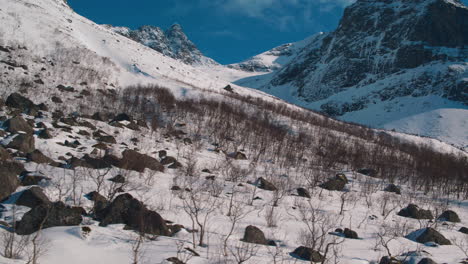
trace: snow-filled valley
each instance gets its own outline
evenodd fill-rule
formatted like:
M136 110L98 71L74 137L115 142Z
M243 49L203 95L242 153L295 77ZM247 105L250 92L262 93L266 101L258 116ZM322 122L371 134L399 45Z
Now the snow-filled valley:
M199 63L177 60L175 54L163 54L115 31L107 26L99 25L77 14L63 0L0 0L0 126L0 264L157 263L341 263L345 264L388 263L466 263L468 259L468 196L467 110L465 104L435 95L419 96L401 96L344 114L340 119L357 123L346 123L303 108L319 109L322 102L305 102L294 95L294 87L290 85L270 87L271 81L302 54L318 49L329 33L319 34L301 42L284 45L237 64L225 66L213 62ZM332 95L336 99L369 94L372 89L397 77L393 75L371 87L351 88ZM368 128L357 124L369 125L380 129Z

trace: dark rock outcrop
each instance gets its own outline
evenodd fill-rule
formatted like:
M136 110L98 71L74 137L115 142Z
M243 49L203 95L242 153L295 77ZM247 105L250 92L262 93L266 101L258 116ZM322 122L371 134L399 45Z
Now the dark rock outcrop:
M95 191L94 191L85 195L86 198L94 202L93 209L93 211L94 213L99 212L105 208L109 203L107 199L99 193Z
M39 107L35 105L32 101L18 93L13 93L8 96L8 97L5 103L6 106L18 109L23 112L27 113L28 114L35 115L36 112L40 110Z
M466 234L468 234L468 228L466 227L461 227L459 230L459 232Z
M356 232L350 229L346 228L345 229L343 233L346 238L355 239L359 239L357 232Z
M7 147L10 148L16 149L24 153L29 153L34 151L35 149L35 140L33 135L31 134L20 133L12 136L13 137L9 143L8 143Z
M399 211L398 214L399 216L412 218L417 219L433 219L433 216L431 211L429 210L420 209L417 205L411 204L410 203L407 207Z
M406 236L409 239L424 244L429 242L433 242L438 244L441 245L451 245L451 242L447 239L435 229L428 227L430 228L425 228L417 230Z
M330 191L341 191L344 189L347 182L347 178L346 180L339 176L337 176L335 177L330 179L326 182L320 185L321 188L326 189Z
M389 184L384 190L384 191L394 193L400 195L401 195L401 191L400 187L399 187L394 184Z
M125 183L126 181L125 177L123 175L119 174L120 175L117 175L109 179L109 181L116 183Z
M20 172L17 171L25 169L21 164L15 162L9 161L0 161L0 201L6 198L12 193L20 186L20 182L17 176Z
M403 263L399 260L393 257L385 256L381 258L379 264L401 264Z
M7 120L4 124L4 127L5 125L7 131L14 134L22 132L24 132L28 134L33 134L34 132L33 128L32 128L26 120L20 116L16 116L12 118Z
M307 198L311 198L311 196L308 190L304 188L300 187L302 188L298 188L296 189L298 196Z
M41 152L38 150L34 150L34 151L27 154L26 157L28 161L30 161L41 164L47 164L54 163L54 161L50 158L46 156Z
M272 183L262 177L261 177L257 179L255 183L258 188L269 191L276 191L277 189L277 187Z
M158 171L164 171L164 166L156 159L144 154L138 152L133 150L125 150L122 154L121 162L119 167L130 170L133 170L139 172L143 172L147 168L151 170Z
M249 243L259 244L263 245L267 245L268 244L268 240L265 237L264 233L258 228L254 226L250 225L246 227L242 241Z
M32 208L33 208L39 205L45 205L50 204L50 201L46 195L45 195L40 187L32 187L28 189L21 192L18 197L15 203L15 204L25 206Z
M100 226L106 226L110 224L126 224L128 228L137 231L155 235L169 236L171 233L164 219L156 212L148 210L141 202L134 198L129 194L122 194L117 197L104 209L96 213L96 218L101 221Z
M21 185L24 186L28 186L37 185L42 181L46 181L50 180L50 178L40 175L36 175L27 171L23 171L20 176Z
M297 248L292 252L292 255L304 260L307 260L313 262L322 262L324 259L324 257L317 251L307 247L301 246Z
M457 223L461 222L461 221L457 213L451 210L446 210L448 211L443 212L437 219L441 221L445 221Z
M20 235L29 235L37 231L41 228L41 224L43 229L51 227L60 226L72 226L79 225L82 221L82 215L84 211L81 207L73 207L67 206L61 202L57 202L50 204L42 204L33 208L25 214L21 220L17 223L15 232Z
M422 259L417 263L420 264L436 264L438 263L433 260L429 258L424 258Z

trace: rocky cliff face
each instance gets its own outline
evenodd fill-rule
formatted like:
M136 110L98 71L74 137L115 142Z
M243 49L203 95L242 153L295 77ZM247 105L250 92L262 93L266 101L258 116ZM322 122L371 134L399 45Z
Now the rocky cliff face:
M190 65L217 65L217 63L213 60L204 56L194 43L188 39L181 26L177 24L173 24L169 29L165 31L158 27L152 26L143 26L135 30L124 27L115 27L108 25L104 25L108 28L119 34L123 35L153 49L165 55L183 62Z
M306 102L321 102L318 108L334 116L340 116L346 113L363 109L369 104L393 99L397 97L435 95L468 105L468 80L467 76L468 42L468 8L457 0L360 0L346 9L337 29L323 38L321 45L317 45L313 48L305 49L293 60L278 72L266 88L271 89L280 89L285 86L293 87L294 95ZM357 88L356 94L339 99L335 94Z

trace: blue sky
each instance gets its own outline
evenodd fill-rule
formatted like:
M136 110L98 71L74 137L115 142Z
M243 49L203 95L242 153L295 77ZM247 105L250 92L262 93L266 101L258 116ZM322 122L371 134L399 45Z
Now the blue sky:
M179 23L183 28L185 32L204 54L224 64L237 62L282 44L301 40L320 31L331 31L336 27L345 7L355 0L132 0L67 0L73 9L80 14L98 23L136 28L142 25L154 25L166 29L174 23Z

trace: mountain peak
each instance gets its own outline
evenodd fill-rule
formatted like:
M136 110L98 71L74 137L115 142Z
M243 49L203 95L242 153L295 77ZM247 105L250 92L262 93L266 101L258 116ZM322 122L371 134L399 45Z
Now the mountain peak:
M213 60L204 56L198 49L194 43L190 40L184 32L181 25L175 23L164 31L160 27L149 25L144 25L135 30L131 30L127 28L115 27L114 28L106 26L115 32L130 38L161 53L165 55L183 62L190 65L217 65L217 63Z
M177 31L181 31L183 32L182 26L180 24L176 23L174 23L174 25L173 23L169 29L170 30Z

